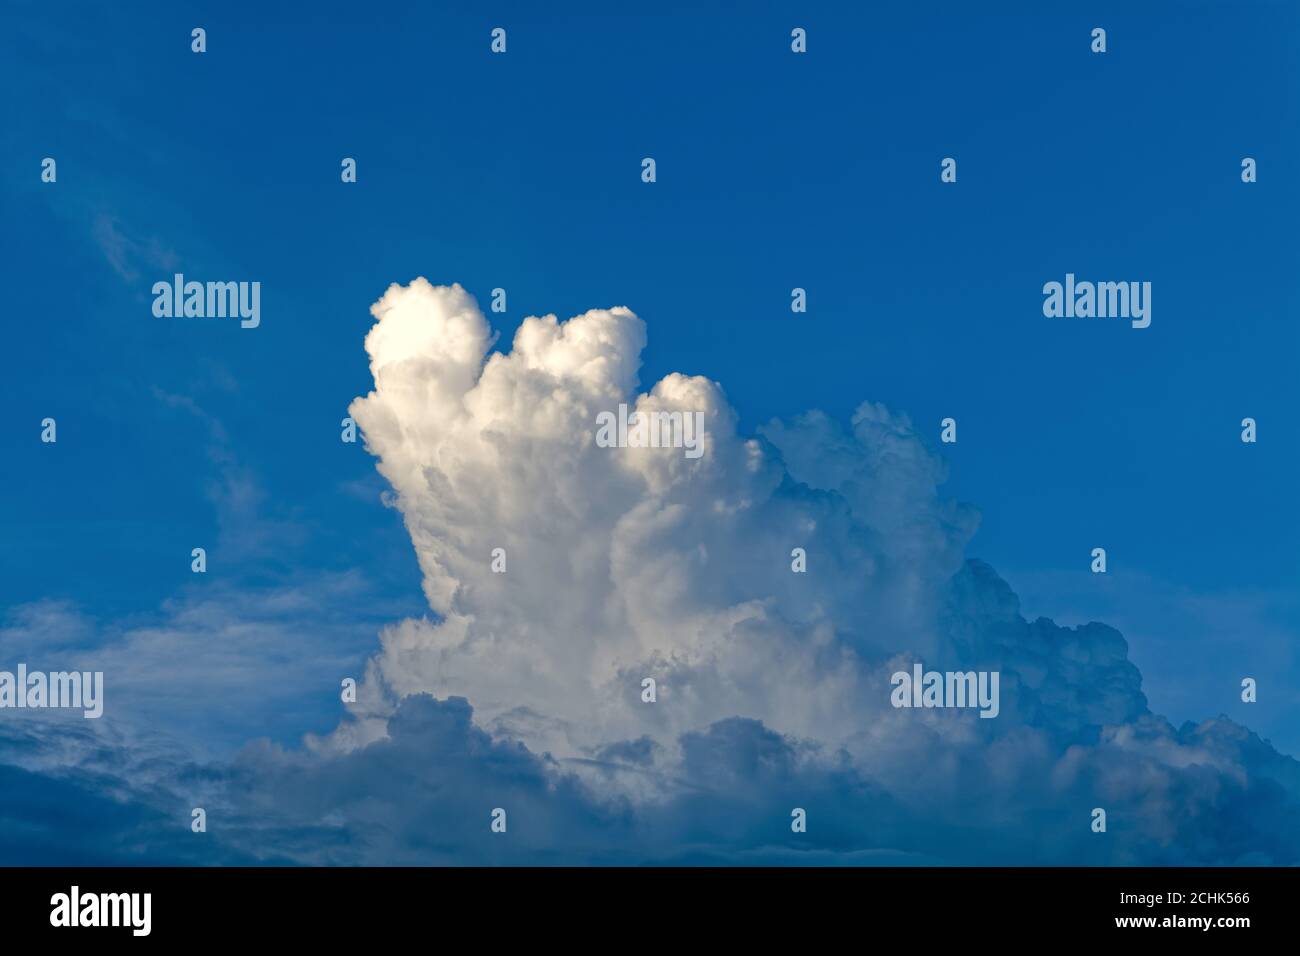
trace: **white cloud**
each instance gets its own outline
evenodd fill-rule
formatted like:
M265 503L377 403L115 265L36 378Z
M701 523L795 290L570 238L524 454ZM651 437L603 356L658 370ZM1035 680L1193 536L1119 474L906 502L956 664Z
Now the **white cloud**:
M493 337L483 314L460 286L436 288L421 280L390 288L372 310L378 321L366 340L377 387L351 406L411 532L435 620L407 620L386 629L363 688L358 721L317 746L351 746L377 738L398 699L418 692L468 697L481 723L559 757L587 757L612 744L648 736L663 755L666 773L681 759L680 736L737 714L851 758L857 767L907 792L929 777L914 762L952 759L1026 723L1021 738L1129 718L1146 709L1120 636L1109 629L1041 634L1020 619L1014 595L993 574L962 563L978 517L939 495L945 467L906 420L871 402L857 409L850 433L817 412L744 437L718 383L672 373L645 392L634 392L646 328L628 309L594 310L560 324L553 316L524 320L508 353L489 353ZM889 705L889 674L916 658L941 669L1003 670L1003 716L980 727L962 714L894 710ZM705 457L692 461L675 449L609 449L594 444L595 415L624 401L637 407L705 412L708 439ZM508 551L508 573L492 574L489 554L498 546ZM658 703L640 701L641 679L658 680ZM793 547L807 550L808 572L791 573Z
M862 731L864 721L888 702L879 668L896 650L910 646L940 656L946 649L936 627L937 591L957 569L974 520L934 495L942 468L907 426L879 406L862 406L850 438L819 417L772 429L770 437L826 475L820 490L796 483L771 440L737 435L735 414L716 382L671 374L642 394L633 394L646 329L628 309L594 310L560 324L553 316L525 319L508 354L487 353L493 339L485 319L465 290L418 281L390 288L372 310L378 321L366 339L376 390L351 406L410 530L436 623L409 620L386 630L366 691L372 715L384 718L398 697L421 691L466 695L488 722L522 709L548 718L530 730L513 724L529 744L571 757L616 740L649 734L668 747L680 734L736 713L757 717L781 729L838 745ZM595 416L626 401L640 410L703 411L707 436L705 456L691 461L677 449L608 449L594 445ZM646 675L659 680L660 703L642 704L639 685ZM798 546L809 553L809 573L792 574L789 553ZM489 554L498 546L507 550L508 573L492 574Z

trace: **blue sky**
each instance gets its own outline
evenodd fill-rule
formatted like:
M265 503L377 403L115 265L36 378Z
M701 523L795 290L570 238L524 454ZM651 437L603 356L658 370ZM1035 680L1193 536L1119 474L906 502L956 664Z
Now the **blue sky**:
M10 321L0 361L9 413L0 437L6 493L0 500L0 597L13 649L35 658L55 633L86 649L189 619L195 641L251 640L248 633L298 634L264 650L281 695L208 709L206 697L181 693L163 711L194 753L228 755L259 736L288 746L339 724L336 672L360 673L384 625L430 613L410 537L366 449L337 440L350 401L374 388L363 347L371 305L392 282L460 283L485 309L494 286L508 290L508 313L490 316L504 352L524 317L627 305L646 322L641 387L675 371L719 381L744 433L815 408L843 422L867 399L904 415L950 469L943 491L982 515L965 554L989 562L1018 594L1024 614L1070 625L1102 620L1123 632L1151 709L1177 723L1227 714L1291 755L1300 752L1297 453L1296 186L1299 10L1291 3L1062 4L726 5L662 4L634 13L581 3L543 12L520 3L444 10L425 4L211 5L15 4L6 10L2 182ZM153 318L149 288L172 275L262 282L262 326ZM1153 283L1153 324L1044 318L1041 286L1066 275ZM1237 684L1246 674L1260 678L1260 702L1243 706ZM959 443L939 446L939 419L957 418ZM208 547L210 573L190 574L190 548ZM1089 551L1107 548L1109 575L1089 574ZM508 28L508 54L490 55L488 32ZM58 419L58 445L40 444L39 421ZM807 28L809 53L790 53L791 27ZM808 313L789 312L791 287L808 289ZM940 184L939 161L957 158L958 183ZM1244 416L1258 419L1258 444L1238 440ZM208 53L190 52L191 27L207 28ZM358 160L358 183L339 182L343 156ZM58 159L57 184L39 181L44 156ZM1109 33L1104 56L1088 50L1093 26ZM658 182L639 181L643 156L656 158ZM1259 182L1240 182L1245 156L1258 160Z

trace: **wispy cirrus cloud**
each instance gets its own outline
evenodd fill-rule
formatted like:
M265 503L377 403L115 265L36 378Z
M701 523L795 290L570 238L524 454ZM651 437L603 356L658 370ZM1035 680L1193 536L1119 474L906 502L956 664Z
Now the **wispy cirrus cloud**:
M114 272L128 284L134 285L140 280L142 270L174 270L179 260L179 256L156 236L138 237L129 232L118 218L100 211L94 216L92 229L95 242Z

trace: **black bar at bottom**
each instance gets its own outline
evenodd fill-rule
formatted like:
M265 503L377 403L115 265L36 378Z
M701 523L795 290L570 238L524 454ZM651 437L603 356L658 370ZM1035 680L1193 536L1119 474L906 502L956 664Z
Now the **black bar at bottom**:
M1104 936L1188 940L1193 936L1224 943L1283 932L1295 923L1296 869L1232 868L1073 869L1069 868L732 868L554 869L12 868L0 870L0 910L6 939L76 934L79 942L149 939L172 943L274 940L340 942L379 933L382 939L432 939L499 942L512 936L535 946L555 932L609 933L608 942L689 943L688 926L707 936L767 941L787 935L847 931L866 941L901 929L915 941L997 939L1035 941Z

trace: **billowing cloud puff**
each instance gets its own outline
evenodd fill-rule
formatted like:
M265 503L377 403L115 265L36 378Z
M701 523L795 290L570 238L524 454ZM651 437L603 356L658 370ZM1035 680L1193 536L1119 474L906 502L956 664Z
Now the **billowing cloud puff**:
M954 655L936 617L942 591L959 567L975 516L935 497L942 467L910 431L881 407L863 405L848 436L817 416L749 438L736 434L736 416L716 382L674 373L643 394L632 393L645 335L643 323L627 309L595 310L561 324L552 317L525 319L508 354L486 354L493 336L471 298L460 287L436 288L421 280L391 288L373 310L378 321L367 338L376 390L351 407L411 532L436 623L408 621L387 631L362 705L381 718L406 693L465 694L485 719L563 757L584 755L616 738L649 735L661 742L740 713L837 745L863 732L865 719L886 704L879 673L898 650L911 649L932 659ZM604 448L595 442L597 416L625 403L641 414L663 411L703 415L706 437L703 457L692 459L679 448ZM641 703L641 682L649 676L658 682L658 705ZM794 548L808 554L809 573L791 573ZM507 573L494 573L490 556L504 549ZM800 477L802 467L824 475L818 484Z

